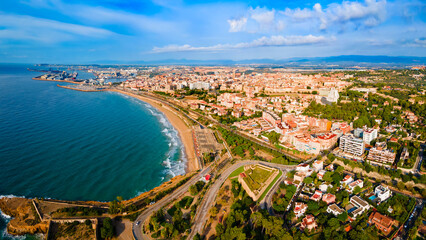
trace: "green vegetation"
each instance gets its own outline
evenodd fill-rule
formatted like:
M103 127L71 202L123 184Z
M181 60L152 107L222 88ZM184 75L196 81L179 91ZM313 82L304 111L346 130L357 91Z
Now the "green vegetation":
M201 181L199 181L193 185L190 186L189 189L190 194L193 196L197 195L203 188L205 184L205 182Z
M268 179L273 173L273 171L269 171L261 167L255 165L253 169L249 168L245 171L244 172L246 176L246 177L242 179L244 180L247 185L252 191L256 190L260 190L261 187L263 183L265 183Z
M258 200L258 202L262 201L263 199L270 190L282 175L283 174L282 171L279 170L279 173L269 185L262 194Z
M68 217L81 216L100 216L104 213L106 213L106 210L98 208L81 207L80 206L76 207L71 207L58 209L55 213L52 214L58 213L56 214L63 215Z
M273 205L272 206L274 210L275 211L279 213L284 213L291 199L295 193L297 189L294 185L286 185L282 183L281 182L280 187L277 191L273 196L273 200L272 201ZM284 193L281 192L285 191L284 192Z
M101 237L104 239L110 239L114 237L114 233L115 234L113 225L112 220L111 218L105 218L102 223L102 227L100 229Z
M237 155L242 158L246 157L248 155L252 159L261 160L265 160L261 157L256 155L256 151L261 150L274 156L274 160L270 162L278 162L282 164L291 164L295 162L294 160L278 152L262 146L254 142L241 137L223 128L218 127L218 129L231 150L232 154Z
M244 171L244 166L242 166L240 167L235 170L230 174L229 178L232 178L237 176Z

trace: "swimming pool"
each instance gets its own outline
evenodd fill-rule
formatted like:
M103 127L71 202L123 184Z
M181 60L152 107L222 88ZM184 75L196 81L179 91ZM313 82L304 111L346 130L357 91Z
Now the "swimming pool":
M377 196L375 195L372 196L368 198L373 201L373 200L377 198Z

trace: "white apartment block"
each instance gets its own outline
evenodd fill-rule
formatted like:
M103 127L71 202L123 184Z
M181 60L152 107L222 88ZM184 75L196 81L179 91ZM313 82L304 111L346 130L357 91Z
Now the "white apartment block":
M363 132L363 141L368 144L370 144L371 141L377 138L378 130L373 128L369 128L371 129L365 129Z
M345 134L347 135L343 135L340 139L340 142L339 147L343 152L358 156L360 156L363 154L364 150L364 143L362 139L356 138L351 134Z

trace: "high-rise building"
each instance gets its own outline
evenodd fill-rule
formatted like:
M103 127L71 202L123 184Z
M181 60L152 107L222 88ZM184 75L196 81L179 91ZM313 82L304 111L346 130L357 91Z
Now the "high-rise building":
M370 128L369 129L365 129L363 133L363 141L368 144L370 144L371 141L377 138L378 131L376 130L378 129Z
M340 139L340 143L339 146L342 151L348 153L358 156L360 156L363 154L364 150L364 143L362 139L356 138L351 134L345 134L347 135L343 135Z

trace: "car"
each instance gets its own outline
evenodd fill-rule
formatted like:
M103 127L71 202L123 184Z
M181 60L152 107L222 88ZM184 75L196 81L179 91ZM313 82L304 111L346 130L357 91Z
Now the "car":
M140 224L140 221L139 221L135 224L138 225Z

